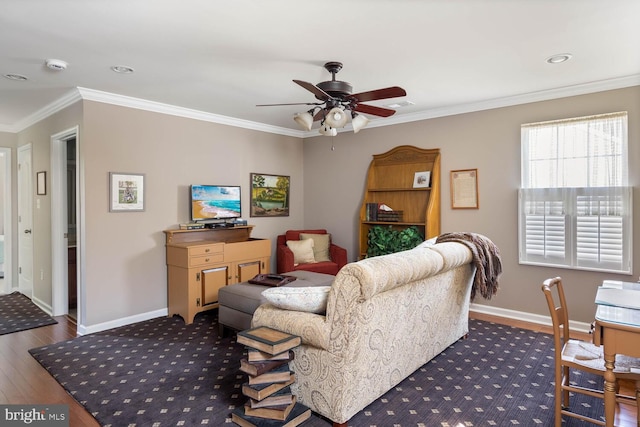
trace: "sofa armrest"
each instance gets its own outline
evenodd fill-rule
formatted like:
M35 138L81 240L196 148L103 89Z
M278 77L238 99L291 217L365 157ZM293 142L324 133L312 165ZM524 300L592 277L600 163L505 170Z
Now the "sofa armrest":
M310 345L321 349L328 350L329 346L330 327L326 321L326 316L312 313L280 309L268 303L258 307L253 316L252 323L252 327L265 326L301 337L303 344Z
M331 260L337 264L338 264L338 270L348 263L347 257L347 251L343 248L332 243L329 248L330 256Z
M277 249L276 259L277 257L277 273L279 274L289 272L294 270L294 256L292 251L285 245L278 245L276 251Z

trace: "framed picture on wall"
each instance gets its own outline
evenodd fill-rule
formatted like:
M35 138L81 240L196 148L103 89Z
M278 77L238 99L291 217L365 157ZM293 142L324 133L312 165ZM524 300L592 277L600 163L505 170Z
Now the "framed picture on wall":
M144 174L123 173L109 172L110 189L109 212L129 212L144 211L145 192L144 179Z
M45 195L47 194L46 183L46 171L40 171L42 172L37 172L36 177L37 177L36 184L36 189L37 195Z
M479 209L478 194L478 173L477 169L468 169L466 170L453 170L450 172L451 186L451 205L452 209Z
M254 173L250 173L250 180L251 187L250 198L250 217L276 217L289 216L290 196L290 177L286 176Z

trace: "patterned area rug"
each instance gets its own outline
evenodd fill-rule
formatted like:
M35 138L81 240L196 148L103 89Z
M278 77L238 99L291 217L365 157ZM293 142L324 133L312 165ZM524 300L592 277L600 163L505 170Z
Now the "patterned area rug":
M244 346L237 344L234 337L219 338L215 311L198 314L192 325L185 325L180 318L160 318L31 350L31 354L104 426L192 426L233 424L230 420L230 411L247 400L239 391L245 376L239 372L239 361L244 355ZM457 342L351 419L349 426L443 427L502 426L553 426L553 341L548 335L471 319L469 338ZM574 403L589 413L603 414L602 401L576 396ZM582 384L600 384L599 378L577 374L573 379ZM584 425L571 418L563 426Z
M58 323L52 318L38 307L26 296L18 292L14 292L10 294L0 296L0 335L41 327Z

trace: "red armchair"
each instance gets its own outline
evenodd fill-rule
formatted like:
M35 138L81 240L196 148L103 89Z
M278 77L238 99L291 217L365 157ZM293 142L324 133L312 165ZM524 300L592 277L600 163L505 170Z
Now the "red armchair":
M277 236L277 246L276 250L277 264L277 272L278 274L299 270L311 271L321 273L335 275L343 266L347 264L347 250L330 242L329 245L329 255L330 261L324 261L312 263L301 263L294 266L294 255L287 245L286 241L293 240L300 240L300 233L313 234L328 234L325 229L317 229L313 230L289 230L283 235Z

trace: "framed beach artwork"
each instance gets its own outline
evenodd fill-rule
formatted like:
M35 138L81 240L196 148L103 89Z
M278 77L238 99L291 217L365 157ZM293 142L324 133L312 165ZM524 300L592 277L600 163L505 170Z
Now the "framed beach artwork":
M144 211L145 188L144 185L144 174L121 173L109 172L110 191L109 212L129 212Z
M250 195L250 217L276 217L289 216L290 196L290 176L275 175L255 173L250 173L251 190Z

